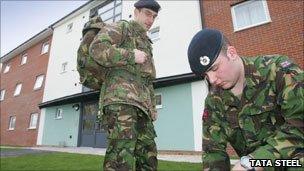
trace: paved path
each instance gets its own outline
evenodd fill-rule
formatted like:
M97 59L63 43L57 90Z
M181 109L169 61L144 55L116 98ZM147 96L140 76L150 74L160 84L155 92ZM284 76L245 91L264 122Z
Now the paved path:
M15 157L28 154L36 154L49 153L52 151L36 150L31 149L15 148L2 148L0 154L1 158L8 157Z
M26 147L21 150L19 148L18 152L10 153L5 153L4 155L8 157L9 156L17 156L22 154L20 153L29 154L34 153L53 152L51 151L62 152L75 153L86 154L101 155L105 155L106 149L104 148L81 147L80 147ZM178 154L174 155L170 154L158 154L158 159L161 160L171 161L182 162L199 163L203 162L201 160L201 155L197 154L192 154L186 155ZM231 160L231 164L235 164L238 160ZM2 150L1 152L1 158L2 156Z

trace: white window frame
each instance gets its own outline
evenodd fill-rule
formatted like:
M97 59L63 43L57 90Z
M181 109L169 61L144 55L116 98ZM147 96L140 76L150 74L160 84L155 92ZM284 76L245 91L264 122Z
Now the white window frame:
M5 89L2 89L0 92L0 101L3 101L5 97Z
M250 1L246 1L231 7L232 20L233 22L234 32L246 29L257 26L265 24L271 22L270 14L269 13L268 6L266 0L258 0L259 3L260 2L262 2L263 6L263 10L266 18L266 20L258 23L253 23L249 25L242 27L238 27L237 24L237 20L235 12L235 8L240 6L247 5L255 1L257 2L257 1L255 0L248 0Z
M15 96L17 96L21 94L22 87L22 83L18 83L15 88L14 95Z
M156 103L156 109L160 109L163 108L162 103L162 94L161 93L157 93L156 95L155 93L155 101L158 95L159 97L160 95L160 104L157 104L157 100Z
M4 71L2 72L4 73L8 73L10 69L10 64L7 64L5 67Z
M42 87L44 79L44 75L38 75L36 78L35 85L34 83L34 88L32 89L36 90L40 89Z
M160 39L160 27L158 26L156 27L155 27L149 30L148 33L148 37L154 42ZM152 36L154 33L158 33L158 36L153 38Z
M42 44L41 53L42 54L48 53L49 49L49 42L45 42Z
M9 119L9 125L8 130L14 130L16 125L16 116L10 116Z
M61 108L57 108L56 111L55 115L55 119L62 119L63 111L63 109Z
M0 71L2 71L3 64L4 63L0 62Z
M122 1L120 0L114 0L109 3L103 6L98 9L98 14L102 19L105 23L110 23L115 22L121 20L122 16ZM107 16L105 19L106 14ZM109 15L107 15L108 13Z
M23 65L27 63L27 54L26 53L21 56L21 61L20 65Z
M73 28L73 23L69 23L71 24L68 24L66 30L67 28L66 33L67 33L71 32Z
M67 72L68 62L63 62L61 65L61 73L63 73Z
M38 113L32 113L30 116L29 130L30 129L36 129L37 128L38 118Z

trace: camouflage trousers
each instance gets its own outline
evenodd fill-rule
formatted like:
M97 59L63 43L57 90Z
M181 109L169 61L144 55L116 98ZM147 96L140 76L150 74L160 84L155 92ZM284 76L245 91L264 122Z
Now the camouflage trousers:
M116 104L114 105L105 106L104 110L104 114L102 116L102 121L106 126L108 133L108 145L103 166L104 170L111 171L118 171L145 170L156 170L158 162L157 161L157 152L156 145L154 139L156 135L152 121L148 116L135 106L122 104Z

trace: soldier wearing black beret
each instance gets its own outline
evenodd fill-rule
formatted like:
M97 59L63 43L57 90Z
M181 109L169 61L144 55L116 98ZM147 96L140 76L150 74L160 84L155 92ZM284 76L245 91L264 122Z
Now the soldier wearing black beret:
M191 41L188 50L188 58L191 70L197 75L206 78L210 86L210 90L205 101L205 109L203 115L203 167L207 170L229 170L231 169L229 156L226 151L227 143L230 143L236 152L241 158L234 166L232 170L272 170L275 168L265 167L264 168L251 166L250 159L269 159L273 164L276 159L295 159L304 164L304 126L303 122L304 118L304 74L300 67L291 61L288 57L280 55L268 55L246 58L238 55L235 47L231 45L221 31L213 29L203 29L196 34ZM280 170L288 170L281 167Z
M134 4L134 8L135 7L138 9L142 8L146 8L151 10L157 13L158 13L161 7L160 6L155 0L140 0Z

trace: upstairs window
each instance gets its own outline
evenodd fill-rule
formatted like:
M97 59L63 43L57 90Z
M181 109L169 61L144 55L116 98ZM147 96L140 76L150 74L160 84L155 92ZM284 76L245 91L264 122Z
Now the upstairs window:
M49 44L50 43L47 42L43 43L41 51L41 54L47 53L49 50Z
M67 25L67 29L66 33L67 33L71 32L73 27L73 23L71 23Z
M44 78L44 75L40 75L36 77L35 85L34 86L34 90L40 89L42 86Z
M27 54L23 54L21 57L21 61L20 65L24 65L27 61Z
M4 89L0 91L0 101L3 101L5 96L5 89Z
M14 92L14 96L16 96L20 95L22 87L22 84L20 83L18 84L17 84Z
M234 31L237 31L256 26L261 25L267 23L271 21L268 9L267 2L264 0L251 0L243 2L231 7L232 18L233 20Z
M10 64L7 64L3 72L4 73L5 73L9 72L10 68Z
M113 0L112 2L108 3L108 4L98 8L98 14L102 19L105 23L110 23L115 22L121 20L122 12L122 1L120 0Z

